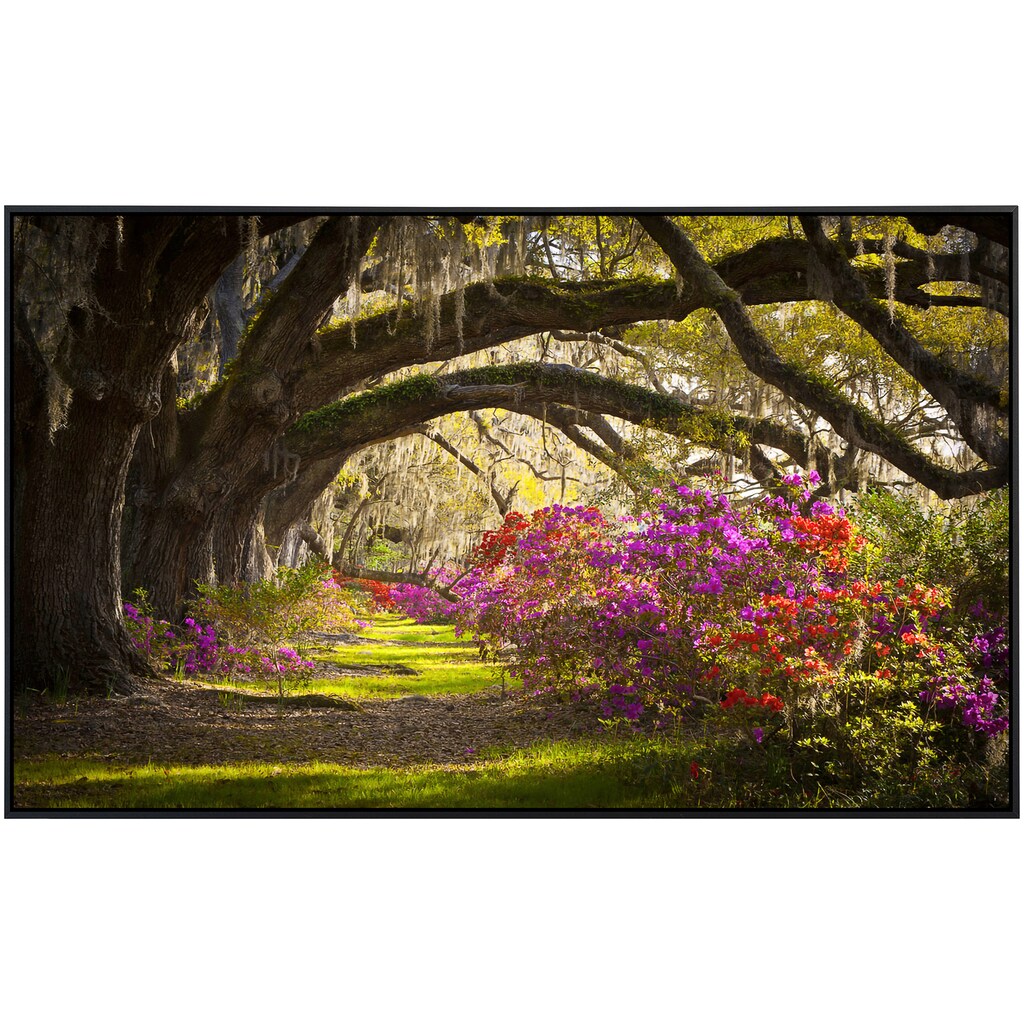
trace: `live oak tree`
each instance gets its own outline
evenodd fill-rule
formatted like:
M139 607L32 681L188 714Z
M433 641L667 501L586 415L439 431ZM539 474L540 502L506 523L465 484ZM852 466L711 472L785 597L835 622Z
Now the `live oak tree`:
M945 499L979 493L1009 482L1007 338L1009 214L844 217L395 217L382 213L314 217L300 212L270 216L174 215L18 215L12 221L15 661L22 680L43 686L62 675L75 684L125 691L147 670L128 643L120 613L122 586L145 585L164 614L177 615L195 580L235 580L270 570L272 549L296 526L317 547L307 514L355 452L411 432L431 432L438 417L461 410L504 409L539 418L618 472L631 456L628 424L642 425L737 458L767 485L787 467L817 468L828 488L856 485L857 460L869 456ZM466 357L538 334L556 343L542 359L465 368ZM634 368L621 379L556 358L573 341ZM279 251L257 308L245 310L236 295L272 243ZM218 345L206 347L208 389L181 403L185 370L195 391L196 352L213 318ZM813 346L785 336L786 317L812 304ZM688 322L715 333L717 352L684 339ZM455 459L474 460L438 434Z
M238 217L96 215L78 217L22 216L13 223L12 287L15 300L11 366L14 383L13 456L14 664L21 682L46 686L60 675L76 683L127 689L132 675L148 671L129 643L120 612L120 536L125 477L140 431L160 412L166 391L164 380L177 349L192 337L204 298L245 244ZM300 217L266 217L260 230L273 231Z

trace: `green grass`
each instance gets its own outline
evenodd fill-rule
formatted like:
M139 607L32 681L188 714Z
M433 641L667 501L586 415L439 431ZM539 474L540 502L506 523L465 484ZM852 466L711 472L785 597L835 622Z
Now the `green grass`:
M329 653L317 653L317 660L343 665L382 666L383 672L379 675L343 677L318 675L306 680L286 680L287 694L294 695L315 692L357 700L471 693L491 687L500 681L500 675L493 665L480 661L475 642L457 639L451 625L417 625L413 620L395 615L375 616L374 625L361 635L371 641L384 641L338 646ZM255 689L253 680L227 680L224 685ZM394 668L410 668L415 674L394 674ZM276 682L267 682L263 687L268 692L276 692Z
M531 809L700 807L703 792L682 767L674 777L654 786L636 767L636 756L650 751L650 744L601 743L579 741L542 744L504 756L483 757L472 765L434 765L405 769L358 769L322 762L297 765L244 762L223 766L190 767L175 765L120 766L87 759L50 757L18 761L14 775L16 809L39 806L68 809L379 808L508 808Z
M317 678L290 683L287 692L291 695L313 692L340 696L355 700L380 699L392 699L413 695L433 696L476 692L494 685L498 681L492 668L486 665L463 665L442 663L424 670L417 676L384 675L380 676Z
M352 664L379 665L386 670L401 667L412 670L416 675L386 674L378 676L313 678L305 684L308 688L323 692L340 694L352 698L396 697L415 694L427 696L476 692L494 685L499 680L494 666L481 661L474 645L455 642L442 646L423 647L371 645L356 645L339 649L324 659L340 665Z
M165 764L127 765L87 758L47 756L15 761L13 809L215 810L220 809L602 809L854 809L862 807L936 809L966 807L966 794L873 788L859 792L823 785L804 772L794 776L785 753L755 751L723 736L680 735L655 739L630 736L538 743L529 747L483 750L468 764L429 764L405 768L355 768L328 762L289 763L242 761L216 766Z
M413 619L392 614L380 614L374 616L374 625L364 631L361 635L368 638L388 641L422 643L464 643L474 647L473 641L461 641L456 637L454 626L449 624L423 625L415 623Z

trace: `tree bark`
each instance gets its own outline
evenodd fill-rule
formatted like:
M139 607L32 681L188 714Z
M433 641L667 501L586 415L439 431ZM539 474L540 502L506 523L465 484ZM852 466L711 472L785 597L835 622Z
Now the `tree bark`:
M293 382L297 367L316 363L320 349L316 332L338 295L345 291L382 219L333 217L321 227L304 254L267 303L252 327L227 379L182 420L182 447L188 458L154 483L155 499L145 511L143 530L157 542L141 551L132 573L152 589L154 606L170 618L179 615L188 592L187 555L205 534L215 543L214 558L218 579L232 581L257 572L269 564L256 506L246 504L243 484L247 474L264 462L277 471L288 455L277 447L278 438L303 410L295 402ZM245 518L251 524L243 535L240 524Z
M133 647L124 626L121 607L120 570L120 522L125 474L138 431L128 418L108 416L100 403L75 397L68 412L68 421L36 464L24 503L19 550L15 566L17 598L14 603L15 671L19 684L45 690L58 684L123 693L132 691L134 677L149 675L149 667Z
M72 393L65 423L50 438L45 416L37 418L32 458L15 466L23 503L14 571L15 663L19 684L41 688L59 685L127 693L150 669L130 642L121 610L121 519L128 466L141 428L161 410L161 378L176 346L194 332L196 309L242 244L236 218L146 215L131 217L90 217L98 239L92 265L81 268L90 290L89 306L68 308L65 331L46 374L57 374ZM47 246L55 236L58 218L39 217L32 222Z
M239 342L244 331L245 321L242 305L242 292L245 260L243 256L239 256L231 264L217 283L214 293L214 311L219 323L221 343L220 354L220 366L222 374L227 362L237 356Z

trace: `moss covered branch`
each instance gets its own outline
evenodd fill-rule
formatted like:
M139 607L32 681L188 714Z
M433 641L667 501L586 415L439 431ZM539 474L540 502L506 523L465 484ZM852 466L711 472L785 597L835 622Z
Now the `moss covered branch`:
M1006 412L998 388L959 369L924 347L901 321L898 315L889 315L881 304L872 298L866 285L838 248L829 241L818 217L802 216L800 220L806 235L818 259L831 279L834 304L844 313L865 328L893 360L923 386L947 411L968 445L993 466L1006 463L1008 456L1007 441L1000 436L995 424Z
M827 420L841 437L860 448L877 454L943 498L959 497L1001 486L1009 481L1009 467L1005 462L990 469L958 472L937 464L918 450L898 431L882 422L819 378L800 367L782 360L754 324L740 295L704 259L689 237L669 217L645 215L638 218L648 232L664 251L686 283L688 291L698 296L698 300L717 312L739 354L751 372Z
M303 418L287 436L288 448L305 459L317 460L331 454L355 451L408 423L418 423L453 412L484 408L503 408L522 412L527 405L545 404L594 412L653 427L721 451L744 453L752 441L781 449L802 465L807 457L807 438L768 419L756 420L693 405L682 400L565 365L517 363L466 370L440 376L421 375L332 404Z

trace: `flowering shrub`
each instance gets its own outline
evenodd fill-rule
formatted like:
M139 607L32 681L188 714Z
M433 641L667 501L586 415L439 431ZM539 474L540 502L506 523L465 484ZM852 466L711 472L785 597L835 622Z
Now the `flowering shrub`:
M158 669L187 676L202 674L226 677L262 677L276 679L285 674L292 676L309 676L315 663L300 657L292 648L279 647L274 658L266 655L258 647L239 647L219 642L213 626L201 626L191 617L184 619L182 626L173 628L166 620L153 620L144 592L136 591L136 604L123 604L126 625L136 647L144 652Z
M321 563L312 562L298 569L280 567L274 577L243 585L199 586L199 598L191 604L195 614L215 625L218 634L241 646L260 645L276 649L285 639L313 631L344 632L356 629L356 620L343 588L336 582L331 571Z
M188 675L199 673L275 679L282 694L284 677L311 673L315 665L284 643L311 631L351 631L359 626L343 591L325 566L312 562L301 569L279 569L276 578L242 586L201 586L200 595L192 604L193 615L185 619L179 628L154 618L140 591L136 604L124 604L125 621L133 641L159 668Z
M1006 730L1009 720L1004 716L996 717L995 711L1000 699L990 678L985 676L979 681L965 684L957 681L956 677L938 677L931 680L934 689L922 691L920 695L921 700L930 703L939 711L955 710L960 713L964 725L984 735L995 735Z
M431 570L428 574L433 586L424 586L413 584L399 584L391 586L390 591L394 609L403 615L413 618L418 624L434 624L445 623L450 620L455 609L455 602L440 593L441 588L450 593L460 594L462 580L465 575L456 565L448 564ZM485 542L493 534L489 533L485 535Z
M537 513L531 518L515 511L506 514L503 524L498 530L485 532L474 553L473 563L475 567L485 571L494 569L504 561L510 548L522 533L530 528L537 520Z
M509 672L534 692L548 689L598 694L603 715L659 725L670 715L702 712L743 729L754 745L763 745L780 731L791 749L811 758L822 777L903 772L931 763L938 742L956 743L948 728L989 737L1007 728L1002 710L1009 679L997 671L1005 656L1005 631L995 619L970 636L955 622L948 590L920 581L873 575L868 558L886 566L843 510L814 498L799 476L785 478L787 491L740 510L725 497L676 484L655 510L615 527L595 508L557 506L508 517L502 529L486 536L469 575L459 587L458 631L473 633L485 654L504 657Z
M447 621L454 607L453 603L445 599L433 588L412 584L397 584L390 588L392 605L395 610L421 624L432 624Z
M982 600L991 613L1004 617L1009 609L1009 491L1005 488L987 494L973 501L953 504L939 511L925 509L910 496L902 497L882 491L869 492L857 498L855 519L862 534L870 543L864 554L877 564L874 572L889 578L904 577L907 581L925 583L949 589L952 608L958 616L964 616ZM861 564L856 571L864 572Z
M484 654L496 655L508 644L514 645L515 654L509 666L512 674L534 689L568 680L580 688L593 681L590 627L602 599L604 581L616 576L613 568L592 558L601 547L608 523L596 508L556 506L535 511L529 519L511 512L503 529L484 536L483 554L476 559L476 566L459 585L460 601L456 611L456 633L473 632ZM626 714L635 702L629 699L634 691L628 685L607 694Z
M126 628L135 647L144 653L151 662L158 667L171 669L177 665L177 651L178 639L170 623L164 620L154 620L145 591L138 589L133 594L136 603L125 602L122 606Z
M820 574L812 563L817 555L836 563L851 536L837 528L834 509L817 502L813 512L828 529L817 530L818 518L798 517L778 499L757 515L733 510L727 498L676 486L679 503L662 502L657 513L637 519L630 530L617 536L598 509L553 507L533 513L528 531L518 517L499 546L493 543L465 585L466 596L459 613L462 628L472 630L484 648L494 654L499 644L514 644L510 671L529 685L602 686L606 712L637 721L648 708L660 712L718 702L723 664L727 662L733 678L765 691L780 678L789 689L805 675L827 671L834 658L817 632L821 612L815 600L801 601ZM771 544L772 529L787 543Z
M342 576L335 570L331 576L340 588L346 588L355 595L361 595L367 598L370 612L389 612L395 610L395 604L391 594L391 589L388 584L377 580Z
M1009 723L1007 715L998 713L1004 708L1003 694L1009 689L1009 660L1008 627L1005 617L987 611L980 600L968 610L970 619L956 629L947 631L948 640L944 638L935 653L943 673L931 677L919 696L920 701L942 717L959 720L966 729L985 736L994 736L1007 730ZM947 648L955 653L952 659Z

